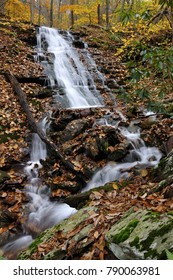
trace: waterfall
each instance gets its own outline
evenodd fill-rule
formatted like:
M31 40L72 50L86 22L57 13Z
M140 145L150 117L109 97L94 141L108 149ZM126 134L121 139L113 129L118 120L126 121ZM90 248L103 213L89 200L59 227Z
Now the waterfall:
M28 247L36 236L45 229L49 228L67 218L73 214L77 212L77 210L64 203L54 203L49 200L49 191L48 187L44 184L39 176L39 170L42 166L40 160L45 160L47 155L47 151L45 143L43 142L37 134L33 133L32 140L32 144L31 148L30 159L27 163L24 169L28 179L27 185L25 187L25 193L30 197L30 202L28 203L24 212L24 224L22 225L23 229L23 235L18 238L17 239L6 244L3 248L4 255L11 256L14 258L17 256L20 251ZM39 124L41 129L45 133L49 126L49 122L46 116Z
M135 131L129 131L127 128L123 127L119 129L120 133L124 136L132 147L126 159L126 162L122 163L109 162L107 165L102 168L97 172L96 172L91 180L81 192L84 192L97 187L102 186L109 182L116 181L118 181L120 178L127 179L130 177L130 170L135 167L136 168L141 169L154 166L158 164L162 156L161 152L155 147L146 147L146 146L143 140L141 139L140 134L140 130L138 129Z
M73 46L74 36L68 32L63 35L57 29L45 27L40 27L37 36L37 60L43 65L45 74L48 78L50 87L54 89L56 101L61 103L62 107L70 108L102 107L104 103L100 93L96 88L96 82L100 82L104 86L104 78L97 68L95 63L85 48L79 53ZM42 167L41 160L46 160L47 156L47 150L45 144L37 134L33 133L31 146L30 159L26 164L24 171L27 177L27 183L25 187L25 194L29 197L29 201L25 207L23 217L22 234L12 241L6 244L3 248L4 255L10 258L16 258L20 251L28 247L36 236L45 229L49 228L67 218L78 211L65 203L54 203L49 200L49 189L40 178L39 173ZM128 179L130 175L130 171L133 167L140 168L157 165L162 155L156 147L147 147L141 138L139 129L134 132L122 127L119 131L127 140L132 147L125 162L119 163L111 162L97 172L82 191L83 192L98 186L102 186L108 182L117 181L121 178ZM46 134L50 126L49 118L46 116L39 124L41 130ZM116 129L118 129L119 121L115 120L115 124L109 124L109 119L102 119L96 124L105 125L110 125ZM122 113L116 110L122 120L127 121Z
M86 49L85 52L85 63L80 60L80 56L76 49L72 46L74 38L69 32L65 33L66 38L57 30L53 28L44 27L40 27L38 31L37 38L37 54L38 60L44 67L46 76L48 76L50 83L51 87L57 87L55 99L60 102L63 107L77 108L94 107L102 106L104 103L102 98L100 94L97 90L93 76L87 69L88 65L89 64L97 76L97 80L100 80L103 85L104 79L100 72L97 69L95 64L89 55L86 55Z

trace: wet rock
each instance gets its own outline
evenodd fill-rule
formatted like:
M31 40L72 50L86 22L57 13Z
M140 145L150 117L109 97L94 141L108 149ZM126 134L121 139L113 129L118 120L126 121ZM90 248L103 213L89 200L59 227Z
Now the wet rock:
M12 222L16 220L16 215L12 213L6 209L4 210L0 210L0 228L4 228L11 224Z
M165 191L164 194L164 198L169 199L173 197L173 186L169 186Z
M34 95L34 97L42 99L49 97L50 97L54 94L53 93L52 89L47 88L43 88L43 89L38 92L38 93Z
M139 210L136 212L132 209L130 209L119 222L112 226L112 227L106 235L106 240L109 248L117 258L122 260L129 259L167 259L165 251L167 249L172 251L173 237L173 218L172 214L161 214L145 210Z
M90 131L89 136L86 140L84 144L85 150L86 150L86 154L91 158L96 160L106 158L109 160L119 160L123 158L127 153L128 144L122 143L120 142L123 141L114 128L108 126L104 126L96 130ZM91 136L92 140L89 138Z
M119 88L119 86L115 79L108 79L107 81L107 85L110 89Z
M166 152L169 153L173 148L173 136L171 136L168 140L166 144Z
M79 120L74 120L69 123L63 131L60 136L60 140L62 141L66 141L70 140L74 138L78 135L83 131L90 125L87 120L83 119Z
M73 42L73 46L76 48L80 48L81 49L85 48L85 45L83 41L79 40L74 40Z
M52 123L51 127L52 125L53 130L58 131L56 130L60 131L64 130L66 127L71 121L79 119L80 121L82 118L86 118L89 116L94 114L94 110L91 108L88 108L84 109L74 109L76 110L68 109L58 110L53 113Z

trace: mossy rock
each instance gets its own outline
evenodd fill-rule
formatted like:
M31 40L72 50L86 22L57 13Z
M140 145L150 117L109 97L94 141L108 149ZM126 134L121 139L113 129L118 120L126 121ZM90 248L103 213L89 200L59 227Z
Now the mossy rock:
M55 259L57 260L61 260L65 258L69 258L75 254L80 254L90 243L94 241L94 236L91 232L94 226L93 222L90 221L90 217L98 212L98 209L94 207L87 207L80 210L69 218L65 220L51 228L41 233L30 245L27 250L23 251L18 257L18 259L26 260L33 259L51 260Z
M140 210L136 212L132 209L125 214L125 215L119 222L112 226L112 227L106 235L107 246L113 253L118 259L167 259L165 250L173 251L173 216L168 213L166 214L161 214L145 210Z

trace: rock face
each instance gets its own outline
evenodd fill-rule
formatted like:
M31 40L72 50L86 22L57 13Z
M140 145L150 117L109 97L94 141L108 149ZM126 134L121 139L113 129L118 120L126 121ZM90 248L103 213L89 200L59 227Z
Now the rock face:
M130 209L121 220L112 227L106 236L106 240L109 248L117 258L122 260L129 259L166 259L165 249L171 250L173 247L173 213L160 215L159 213L149 211L145 210L140 210L136 212Z
M38 259L51 260L55 259L60 260L75 257L73 256L81 253L88 245L94 241L94 233L92 233L94 226L94 220L91 219L92 216L97 216L98 209L94 207L87 207L80 210L75 214L68 219L57 225L45 231L37 237L27 250L20 254L19 259Z
M116 222L106 234L102 236L103 238L102 243L107 245L108 249L113 253L115 259L129 260L162 259L167 259L165 251L167 249L171 251L173 247L173 213L167 214L161 214L145 210L134 211L134 209L130 209L119 222ZM59 259L72 259L79 258L80 254L88 248L94 241L98 232L98 228L95 225L95 219L99 217L100 213L99 208L90 206L80 209L78 212L66 220L40 234L33 242L26 251L23 251L18 258L23 260L32 259L48 260Z

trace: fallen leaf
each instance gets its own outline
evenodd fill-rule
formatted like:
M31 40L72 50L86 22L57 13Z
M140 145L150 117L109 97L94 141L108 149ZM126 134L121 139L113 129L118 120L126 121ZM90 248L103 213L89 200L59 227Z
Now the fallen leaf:
M142 177L146 177L148 175L148 171L146 169L142 169L140 172L140 173Z

